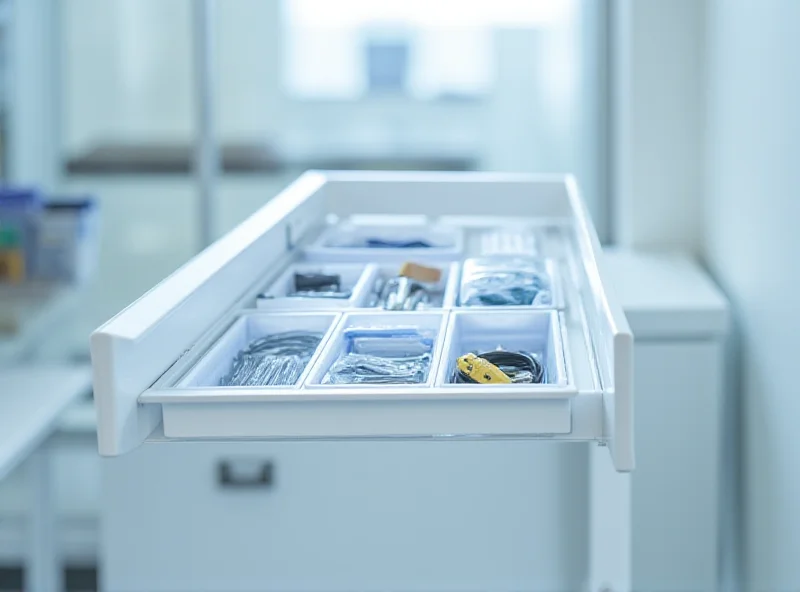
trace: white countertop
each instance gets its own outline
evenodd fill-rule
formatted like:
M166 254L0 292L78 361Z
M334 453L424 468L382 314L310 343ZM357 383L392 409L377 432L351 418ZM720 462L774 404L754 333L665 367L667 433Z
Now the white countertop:
M636 252L607 248L604 252L606 267L611 279L611 286L618 296L636 338L700 338L726 333L729 325L729 308L727 300L709 276L691 257L681 254Z
M56 427L64 410L79 397L91 388L91 368L86 365L31 365L0 369L0 481L43 441L47 438Z
M58 328L69 317L79 300L79 289L69 286L41 284L15 286L0 286L0 364L12 364L38 347L43 339L52 338Z

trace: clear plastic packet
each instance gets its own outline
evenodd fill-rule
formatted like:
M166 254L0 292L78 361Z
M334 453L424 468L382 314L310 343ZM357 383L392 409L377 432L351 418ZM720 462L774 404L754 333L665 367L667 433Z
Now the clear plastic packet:
M345 354L332 364L322 382L324 384L415 384L425 382L429 372L434 341L432 332L424 332L412 327L353 327L344 331L345 347Z
M462 275L459 298L460 306L545 306L553 304L552 280L543 261L532 257L508 256L494 256L490 257L472 258L465 261Z
M426 381L430 365L431 355L427 353L422 355L402 358L394 358L353 353L348 353L336 361L331 367L323 380L323 384L418 384Z
M289 331L266 336L252 342L234 358L230 372L220 380L220 386L283 386L295 384L313 355L323 336L321 333L301 331Z

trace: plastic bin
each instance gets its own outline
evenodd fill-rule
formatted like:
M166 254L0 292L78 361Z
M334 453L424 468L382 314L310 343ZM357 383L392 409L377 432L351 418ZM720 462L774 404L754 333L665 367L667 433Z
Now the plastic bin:
M311 388L316 387L338 390L369 389L390 390L395 387L417 389L432 385L438 364L438 360L445 334L447 314L443 312L430 312L410 311L408 312L378 312L346 313L312 370L304 386ZM431 338L430 361L425 378L422 382L411 384L335 384L323 383L332 365L342 357L348 354L348 345L344 332L354 328L366 328L375 329L390 328L396 330L405 328L427 333Z
M452 312L449 320L443 354L436 380L435 385L464 387L464 383L455 383L453 379L455 372L457 358L469 352L478 353L493 351L499 348L508 351L523 351L533 355L544 365L544 380L539 384L514 384L492 385L492 389L533 391L537 389L550 391L554 387L567 387L568 381L564 342L559 313L555 311L539 311L466 309ZM470 389L486 388L485 384L469 384Z
M428 289L430 296L430 303L425 307L418 310L427 310L439 308L450 308L455 306L458 292L458 284L461 264L456 262L440 262L424 260L415 261L427 266L436 267L442 269L442 276L439 282L432 284L422 284ZM402 264L375 264L370 267L374 270L370 274L370 283L368 293L365 300L365 306L372 308L381 308L380 296L384 283L397 275Z
M464 250L464 231L456 227L436 224L417 224L413 223L392 225L370 224L357 224L350 222L343 222L324 231L320 237L305 250L305 255L308 260L375 262L411 260L425 258L454 261L460 259Z
M51 201L45 205L40 218L36 258L37 262L35 276L40 279L70 283L82 283L89 279L94 271L98 253L99 235L99 212L96 202L89 198Z
M378 270L374 266L365 264L329 263L303 263L292 265L266 290L256 298L256 307L265 310L328 310L360 306L368 297ZM341 281L340 286L341 290L351 290L350 298L293 297L288 295L295 290L295 273L316 273L339 276Z
M234 390L254 389L258 390L271 389L276 390L299 387L314 364L339 317L337 313L273 313L253 312L243 314L236 320L176 385L176 389L207 388L216 388L223 392ZM230 370L236 355L254 341L268 335L287 331L308 331L321 333L323 337L303 372L294 385L285 385L249 387L235 386L219 386L221 380Z
M551 260L513 255L496 255L466 259L462 268L458 298L458 307L489 309L563 309L562 293L555 263ZM519 298L526 298L536 295L529 304L514 304L509 302Z
M30 188L0 188L0 231L3 235L4 249L7 258L21 259L22 263L21 277L17 272L12 276L4 278L0 275L0 280L9 279L20 281L34 276L36 272L38 236L39 226L42 210L42 203L41 196L37 190ZM6 261L6 271L11 267Z

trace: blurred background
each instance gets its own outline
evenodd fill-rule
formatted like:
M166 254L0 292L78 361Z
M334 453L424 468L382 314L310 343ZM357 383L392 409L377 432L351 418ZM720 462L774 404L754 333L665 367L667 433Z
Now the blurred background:
M677 303L656 297L646 304L657 314L717 314L732 321L716 335L637 336L637 368L659 368L638 375L636 408L638 469L632 477L632 578L636 592L788 591L800 588L800 483L794 434L799 408L796 377L797 283L800 154L800 2L791 0L494 0L490 2L441 0L232 0L216 2L212 22L213 127L220 144L220 170L212 201L210 237L203 234L203 195L193 171L199 132L197 30L192 0L0 0L0 437L0 590L96 590L110 536L104 465L97 455L94 411L88 375L30 372L29 364L67 363L87 369L89 333L248 216L306 169L574 172L608 255L682 253L654 291L679 295ZM410 445L389 455L341 456L308 448L274 448L277 462L306 476L304 494L319 493L320 464L349 463L375 499L417 499L446 516L451 506L492 508L473 529L487 549L485 562L460 560L476 547L469 536L450 536L453 564L463 563L456 589L584 590L589 556L587 447L521 443L434 457ZM53 249L47 264L21 260L29 211L45 219ZM421 541L407 571L420 590L452 589ZM198 459L155 457L131 470L170 461L162 477L189 466L201 471L215 450L197 447ZM2 440L22 418L25 404L41 434L23 446ZM310 499L295 497L284 506L289 535L300 532ZM66 569L64 585L24 573L32 559ZM34 394L56 390L66 391L46 414ZM114 550L117 560L147 545L146 535ZM407 508L393 527L430 519ZM688 274L708 300L674 282ZM650 263L619 283L637 288ZM186 590L186 581L162 577L163 590ZM135 493L146 485L133 479L115 487ZM198 582L214 561L197 558ZM328 517L350 515L333 502ZM151 571L170 574L170 558ZM149 535L172 541L174 533L155 531ZM151 479L151 503L162 498ZM339 501L356 499L343 489Z
M214 19L214 122L221 146L222 174L213 208L214 236L227 232L306 168L353 169L579 171L594 212L599 218L604 197L603 154L597 150L603 130L598 115L603 99L603 5L572 0L501 0L493 3L469 2L456 12L448 0L371 2L354 0L239 0L217 4ZM104 228L98 272L89 297L83 335L184 262L201 246L196 185L191 174L196 123L192 11L190 0L72 0L58 5L53 19L59 45L58 101L54 101L54 186L69 192L89 192L101 200Z

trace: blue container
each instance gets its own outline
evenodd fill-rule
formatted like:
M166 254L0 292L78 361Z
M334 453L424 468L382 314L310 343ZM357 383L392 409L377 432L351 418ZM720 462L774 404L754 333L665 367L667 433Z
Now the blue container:
M88 280L93 273L98 251L99 231L99 212L97 204L92 198L53 198L45 205L39 221L36 277L45 280L72 283L82 283Z
M33 277L36 273L38 234L38 230L43 208L42 198L38 190L31 188L0 187L0 229L12 229L19 236L24 255L26 277Z

